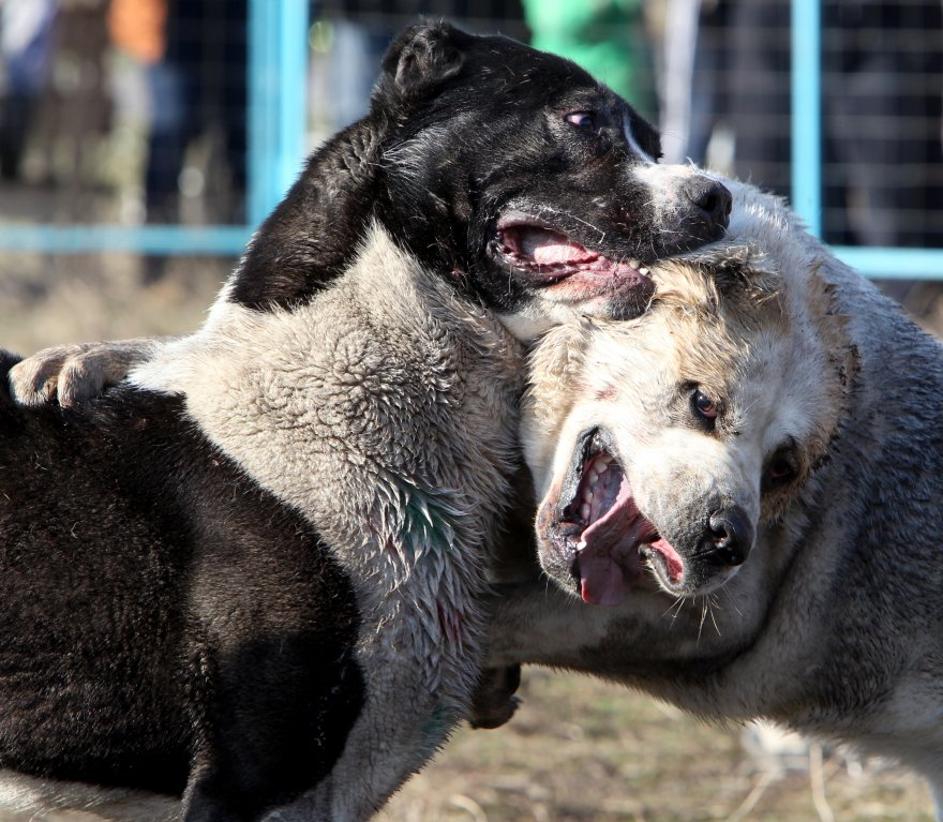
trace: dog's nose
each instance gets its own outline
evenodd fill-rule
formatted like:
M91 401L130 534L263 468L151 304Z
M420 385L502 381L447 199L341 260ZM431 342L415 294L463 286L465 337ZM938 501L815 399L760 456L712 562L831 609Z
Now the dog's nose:
M698 174L685 182L682 188L682 193L698 211L701 218L715 231L726 229L728 225L732 206L732 197L728 189L723 184Z
M729 566L739 566L746 560L754 542L754 528L745 510L739 506L731 506L716 510L710 515L703 543L706 559L714 564Z

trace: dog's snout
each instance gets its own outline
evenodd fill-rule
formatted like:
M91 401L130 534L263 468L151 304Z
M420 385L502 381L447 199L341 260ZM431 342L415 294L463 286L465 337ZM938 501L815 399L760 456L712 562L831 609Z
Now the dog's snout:
M726 566L740 566L746 559L754 542L754 528L745 510L739 506L731 506L716 510L709 516L707 532L704 539L705 556L713 563Z
M683 189L683 194L697 210L700 216L712 231L721 231L727 228L732 207L732 197L728 189L721 183L699 175L686 182Z

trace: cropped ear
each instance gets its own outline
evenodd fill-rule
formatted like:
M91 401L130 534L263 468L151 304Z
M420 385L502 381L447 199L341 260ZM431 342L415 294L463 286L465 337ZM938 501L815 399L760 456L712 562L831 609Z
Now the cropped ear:
M410 26L402 31L389 48L383 60L382 87L398 96L413 97L423 94L460 71L464 61L463 49L471 42L471 36L443 21L438 21Z

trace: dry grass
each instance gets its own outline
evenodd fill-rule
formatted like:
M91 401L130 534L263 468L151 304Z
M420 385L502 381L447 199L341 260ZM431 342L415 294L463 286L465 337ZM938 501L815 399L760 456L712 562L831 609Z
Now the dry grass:
M706 725L650 698L624 688L585 677L532 669L525 671L524 704L510 724L496 731L461 730L433 765L409 782L381 817L386 822L418 822L422 820L490 820L494 822L561 820L613 822L624 820L808 820L817 818L809 771L773 772L754 760L740 744L741 728ZM860 764L833 754L820 767L826 801L836 819L932 819L928 791L916 776L874 763Z
M688 820L731 819L806 820L826 817L829 809L835 819L931 819L929 792L917 778L897 768L827 756L818 768L775 773L746 753L740 742L740 728L708 726L639 694L587 678L535 670L525 671L524 705L510 725L496 731L461 730L432 766L408 783L381 817L388 822L439 820L501 821L520 820ZM126 256L47 258L0 256L0 345L26 353L47 344L84 339L180 333L197 327L228 267L229 261L176 261L165 281L145 289L136 286L139 262ZM941 316L939 290L923 290L918 312L932 325ZM820 782L818 810L811 785Z

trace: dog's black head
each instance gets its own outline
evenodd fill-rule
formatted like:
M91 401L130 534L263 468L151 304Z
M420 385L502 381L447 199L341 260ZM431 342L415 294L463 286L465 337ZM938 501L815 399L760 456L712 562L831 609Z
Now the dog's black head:
M388 50L368 116L332 139L312 157L299 180L258 232L235 280L229 298L254 308L302 302L349 266L372 218L380 220L399 243L470 296L504 315L513 332L526 337L576 312L624 319L642 313L653 291L647 265L656 259L688 250L718 238L726 227L730 198L723 185L691 173L673 184L670 175L651 175L660 152L658 134L628 104L569 61L530 48L501 36L473 36L442 22L409 27Z
M726 225L731 200L722 185L697 176L672 196L653 191L643 172L661 155L658 133L628 104L573 63L502 37L472 36L444 23L414 26L403 32L387 53L372 105L391 123L381 157L384 205L379 214L392 233L427 264L449 275L493 309L542 323L568 308L620 318L635 316L645 308L653 290L646 268L654 259L685 251L720 237Z

